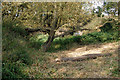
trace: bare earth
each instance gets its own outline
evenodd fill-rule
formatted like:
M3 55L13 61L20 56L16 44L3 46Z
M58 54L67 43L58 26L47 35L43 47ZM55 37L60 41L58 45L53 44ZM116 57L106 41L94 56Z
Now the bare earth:
M45 57L44 60L41 61L44 63L39 63L40 56L41 56L40 54L36 55L35 61L36 60L35 64L26 70L30 71L30 75L28 76L34 77L43 78L111 78L112 76L112 71L114 71L114 69L118 68L118 46L119 48L118 42L114 42L112 43L102 43L98 44L84 45L84 46L76 44L73 44L72 48L68 50L64 51L60 51L56 53L44 53L46 54L41 57ZM73 61L61 62L55 62L56 58L67 57L72 57L81 56L87 54L97 54L95 53L103 54L107 53L111 53L112 54L111 56L99 57L95 59L92 59L80 61L71 62Z
M72 49L72 52L71 50L62 52L66 54L61 57L66 57L64 56L69 57L73 57L73 58L82 56L90 54L104 54L111 53L115 52L115 51L118 47L118 42L116 42L112 43L100 44L91 45L88 45L80 47L81 48ZM56 58L56 61L59 60L60 56L59 58Z

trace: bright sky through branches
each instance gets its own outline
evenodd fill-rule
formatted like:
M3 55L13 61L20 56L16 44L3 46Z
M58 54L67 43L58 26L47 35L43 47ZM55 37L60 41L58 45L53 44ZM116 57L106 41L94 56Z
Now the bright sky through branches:
M97 6L103 7L101 6L103 6L103 2L106 0L93 0L89 2L93 3L92 7L97 8Z
M94 8L97 12L97 8L99 5L102 9L103 4L105 0L90 0L89 3L84 4L82 8L82 9L87 11L91 13L91 10ZM92 4L89 4L90 3Z

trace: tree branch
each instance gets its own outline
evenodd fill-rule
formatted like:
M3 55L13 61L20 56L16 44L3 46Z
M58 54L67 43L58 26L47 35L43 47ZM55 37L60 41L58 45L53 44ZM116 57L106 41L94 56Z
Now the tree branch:
M70 35L70 33L79 31L77 30L74 30L70 31L60 31L65 33L58 35L57 35L53 38L55 38L67 35ZM87 30L94 30L92 29L80 29L80 31Z
M28 34L36 32L40 32L38 31L42 32L46 32L49 33L50 31L50 29L35 29L28 28L24 29L28 32Z

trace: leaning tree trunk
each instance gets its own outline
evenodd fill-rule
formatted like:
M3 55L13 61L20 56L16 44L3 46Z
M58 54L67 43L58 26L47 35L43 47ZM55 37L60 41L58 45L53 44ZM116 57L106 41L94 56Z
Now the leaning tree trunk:
M54 39L55 31L53 31L51 30L47 41L42 45L42 50L45 52L50 48L51 44L52 43Z

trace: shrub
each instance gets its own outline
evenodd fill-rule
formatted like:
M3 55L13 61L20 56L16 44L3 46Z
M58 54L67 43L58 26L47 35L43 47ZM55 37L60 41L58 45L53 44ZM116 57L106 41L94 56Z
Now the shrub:
M107 23L102 27L100 27L101 31L103 32L107 32L112 30L113 26L113 24L111 23Z

